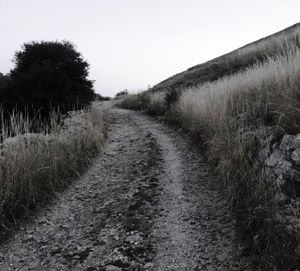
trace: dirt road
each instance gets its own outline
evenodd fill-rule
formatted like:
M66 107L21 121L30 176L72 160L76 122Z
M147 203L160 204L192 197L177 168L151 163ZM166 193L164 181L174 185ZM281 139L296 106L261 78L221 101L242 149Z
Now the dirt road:
M157 121L140 113L112 107L110 102L104 105L105 118L108 125L108 139L102 154L82 178L74 182L68 190L60 194L55 203L39 212L36 217L0 249L0 270L61 270L105 270L110 271L131 270L239 270L238 264L233 265L231 258L233 251L230 222L225 222L221 214L222 203L208 185L212 177L204 161L188 139Z

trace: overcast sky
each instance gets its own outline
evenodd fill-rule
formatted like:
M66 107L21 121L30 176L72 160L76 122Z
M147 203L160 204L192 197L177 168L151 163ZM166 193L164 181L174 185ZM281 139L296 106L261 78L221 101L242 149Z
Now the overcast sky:
M0 52L0 72L7 73L13 66L12 59L16 50L20 49L22 43L30 41L51 40L59 40L66 39L72 41L90 65L90 78L96 80L95 89L99 94L112 96L117 92L124 89L134 90L139 89L144 89L157 83L176 73L237 48L248 43L299 22L300 0L254 0L250 1L232 0L0 0L0 35L1 39Z

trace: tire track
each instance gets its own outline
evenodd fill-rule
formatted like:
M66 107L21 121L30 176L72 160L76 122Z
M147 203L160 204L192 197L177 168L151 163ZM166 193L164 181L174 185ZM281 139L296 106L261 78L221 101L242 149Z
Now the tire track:
M83 270L87 271L156 270L239 270L240 263L232 259L233 251L231 231L232 223L220 223L222 203L208 185L213 178L198 152L189 141L180 134L151 118L139 113L114 107L111 101L103 105L108 131L108 139L102 154L86 174L72 184L66 191L59 194L57 200L46 208L41 209L11 240L0 249L0 270L8 271L17 270L27 271L32 270L42 271Z

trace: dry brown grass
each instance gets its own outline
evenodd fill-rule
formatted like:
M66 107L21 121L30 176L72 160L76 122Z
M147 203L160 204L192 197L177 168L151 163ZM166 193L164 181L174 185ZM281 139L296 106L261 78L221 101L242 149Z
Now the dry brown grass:
M296 24L286 29L272 35L268 37L249 44L240 48L235 51L233 55L235 59L241 60L244 62L248 62L249 59L259 59L272 56L278 55L278 52L282 52L289 48L291 44L293 45L297 44L299 47L300 28L300 24Z
M219 184L228 200L229 205L236 218L242 238L247 238L249 246L261 263L263 270L275 269L280 271L288 264L297 263L297 257L294 252L298 236L289 234L284 225L276 220L276 208L273 202L273 191L266 185L263 166L256 156L258 146L254 137L256 130L261 130L265 127L270 127L294 134L300 132L300 49L292 46L274 56L269 58L263 63L257 64L242 72L200 86L187 89L183 92L173 109L175 117L180 124L194 134L199 135L207 147L209 158L216 164L219 177ZM245 133L253 130L254 133Z
M166 102L165 97L166 99L166 94L163 92L158 92L150 93L149 91L149 102L147 106L147 111L149 114L157 116L162 115L166 112L167 108Z
M260 62L264 62L267 57L278 55L278 52L284 52L292 45L300 46L300 24L297 24L272 35L244 46L240 48L204 63L194 66L185 71L170 77L153 87L153 90L158 91L166 91L170 93L168 101L172 103L177 100L176 98L178 93L175 93L184 87L189 87L217 80L224 76L232 75Z
M154 92L146 91L141 93L135 94L131 94L122 99L122 101L118 104L122 107L127 109L140 110L142 109L148 112L149 114L157 116L162 115L166 112L167 108L166 102L165 98L166 96L164 92Z
M300 262L299 258L294 251L299 244L300 234L292 229L290 224L285 224L276 219L277 207L274 203L273 190L267 185L263 162L257 160L258 145L256 135L258 131L265 131L266 127L281 133L296 134L300 132L300 25L298 24L287 31L252 44L246 46L218 59L221 68L226 67L236 73L225 76L224 71L218 71L216 76L220 78L212 82L207 82L197 86L180 89L176 93L172 90L169 95L178 94L166 112L166 119L186 129L205 146L208 158L215 165L218 176L218 185L223 194L227 199L228 207L236 219L238 231L245 245L257 261L257 270L290 270ZM180 74L170 78L158 85L158 89L168 92L168 86L180 81L183 86L186 81L193 80ZM152 90L135 96L135 101L139 101L141 97L148 97L139 107L143 109L149 108ZM198 66L188 69L189 73L197 72ZM151 110L155 111L156 104L152 103ZM239 68L234 71L236 64ZM159 112L159 104L165 103L157 103Z
M143 93L131 94L130 94L124 97L118 104L120 106L126 109L138 110L145 109L149 102L149 96L147 92L141 92Z
M57 115L53 114L50 127L45 126L43 132L39 133L31 133L32 121L28 118L18 114L11 116L10 123L2 126L2 137L0 161L0 212L2 218L13 219L23 212L25 209L33 207L37 202L46 201L52 197L55 191L64 187L69 183L72 178L79 176L90 163L91 159L99 152L103 143L103 129L102 114L98 104L94 104L86 111L71 112L68 117L64 119L62 125L57 125ZM10 137L12 131L14 136Z
M176 110L179 112L184 124L194 130L201 130L210 139L226 130L233 117L243 120L243 125L252 126L277 124L288 130L299 130L299 94L300 49L294 48L283 54L272 58L268 58L266 62L254 66L240 73L209 83L183 91L181 96L176 106ZM239 121L238 126L242 125Z

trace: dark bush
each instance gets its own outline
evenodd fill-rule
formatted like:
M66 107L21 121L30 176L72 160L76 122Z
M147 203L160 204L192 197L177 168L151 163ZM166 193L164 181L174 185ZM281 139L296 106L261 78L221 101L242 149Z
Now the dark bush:
M181 93L182 90L180 89L168 88L166 90L166 99L165 97L167 106L169 108L178 101L179 97L180 97Z
M12 87L12 81L9 75L3 75L1 72L0 74L0 99L1 109L3 109L5 113L6 112L12 112L14 108L16 105L18 97L17 96Z
M128 95L128 91L126 88L125 90L118 92L115 96L115 98L120 98Z
M87 79L89 65L76 50L73 44L67 41L59 42L49 42L44 41L40 42L35 42L25 43L20 51L16 52L14 61L16 66L11 72L12 92L17 106L19 110L25 110L30 114L38 112L46 117L52 109L59 107L62 113L66 112L73 109L79 109L89 104L94 97L93 82Z
M108 96L103 96L100 94L99 93L95 93L94 100L99 101L109 101L111 98Z

